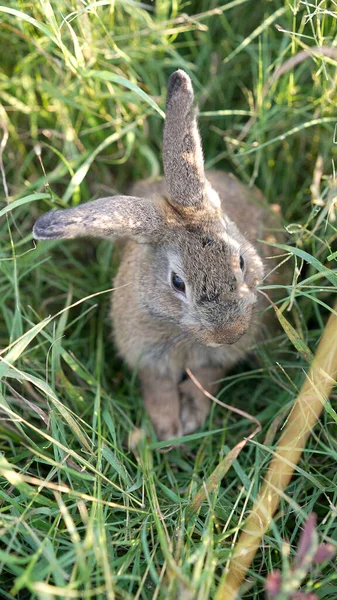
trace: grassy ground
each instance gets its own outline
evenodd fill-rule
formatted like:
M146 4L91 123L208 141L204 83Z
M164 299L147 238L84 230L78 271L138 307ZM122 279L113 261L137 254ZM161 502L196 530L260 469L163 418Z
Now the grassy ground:
M90 4L73 0L13 0L1 3L0 164L2 178L0 287L1 316L0 529L0 598L39 599L69 598L198 599L213 598L224 567L259 488L275 442L275 434L292 405L307 370L305 347L314 352L335 297L334 161L336 154L336 98L337 34L336 4L328 1L236 0L221 5L211 0L136 2L132 0L105 0ZM207 493L198 515L190 511L190 502L221 460L253 428L250 422L216 406L203 430L187 438L183 446L162 454L141 404L137 382L115 356L107 314L112 275L116 261L111 243L52 242L35 245L30 231L37 216L52 206L70 206L127 186L128 182L161 173L160 150L167 76L178 66L187 70L193 79L201 111L200 123L208 165L233 170L241 180L259 186L270 203L281 203L288 235L294 279L284 293L284 313L300 337L299 350L281 330L276 342L257 350L261 361L243 365L225 379L221 398L249 411L262 423L262 432L244 449L215 491ZM313 434L250 573L242 598L263 599L266 574L274 567L288 573L307 514L317 512L320 541L337 540L336 416L333 396ZM332 561L310 569L300 589L325 600L337 598L337 568ZM307 253L305 260L295 255L296 247ZM146 439L135 433L134 425L146 433ZM329 47L319 54L315 47Z

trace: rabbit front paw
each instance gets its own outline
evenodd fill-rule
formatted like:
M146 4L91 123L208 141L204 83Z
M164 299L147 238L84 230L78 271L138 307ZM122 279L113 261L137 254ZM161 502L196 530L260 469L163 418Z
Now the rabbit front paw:
M159 418L154 420L152 417L152 423L155 429L158 439L162 441L170 440L176 438L182 437L184 433L182 426L179 419L173 419L169 421L167 420L163 421Z
M164 441L183 436L183 431L179 415L180 407L179 396L175 381L168 377L160 377L153 371L143 369L140 374L142 385L143 397L145 404L158 438Z
M188 379L179 384L180 400L180 417L182 429L184 435L191 433L198 429L205 421L209 413L211 404L209 399L203 394L203 392L196 387L192 380Z

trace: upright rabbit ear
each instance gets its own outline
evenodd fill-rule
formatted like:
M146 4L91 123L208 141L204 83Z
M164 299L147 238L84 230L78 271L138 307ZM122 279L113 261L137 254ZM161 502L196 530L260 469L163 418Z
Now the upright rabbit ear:
M205 178L203 156L200 136L198 130L195 110L193 105L194 97L192 83L188 75L182 70L178 70L169 77L168 86L166 116L163 145L163 161L166 183L173 204L177 207L191 207L200 208L204 205L205 187Z
M39 218L33 229L33 235L35 239L50 240L59 238L92 237L104 238L123 237L130 237L139 242L155 241L163 235L165 226L164 212L155 203L148 199L128 196L114 196L95 200L70 209L50 211Z

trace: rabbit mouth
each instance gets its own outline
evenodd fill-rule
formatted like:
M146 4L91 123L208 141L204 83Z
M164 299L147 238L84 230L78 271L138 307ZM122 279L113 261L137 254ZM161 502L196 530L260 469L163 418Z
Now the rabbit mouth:
M227 344L224 343L210 342L205 345L210 348L215 348L222 347L222 346Z

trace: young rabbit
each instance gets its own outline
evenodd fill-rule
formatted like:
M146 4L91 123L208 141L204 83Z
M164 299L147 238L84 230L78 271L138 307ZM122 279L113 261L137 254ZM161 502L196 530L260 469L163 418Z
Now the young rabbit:
M263 261L253 245L275 221L268 208L264 207L260 194L247 188L226 173L212 171L205 174L202 149L193 102L194 98L191 80L184 71L178 70L169 78L163 145L164 180L152 183L140 182L133 187L130 196L119 195L98 199L75 208L47 212L36 222L33 232L35 239L45 240L91 236L110 239L125 238L119 270L115 280L111 315L117 347L131 369L137 369L141 383L144 401L159 439L166 440L193 432L203 423L210 409L210 403L203 393L184 373L188 367L203 387L215 394L219 388L219 381L229 369L246 356L252 346L261 335L262 325L256 320L264 299L257 292L257 286L264 276ZM271 254L270 246L260 245L261 256Z

